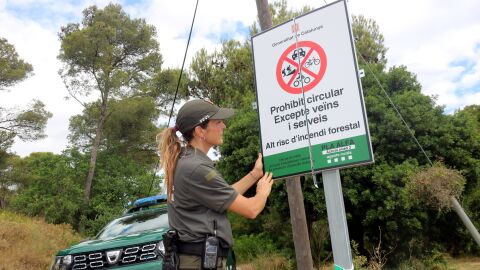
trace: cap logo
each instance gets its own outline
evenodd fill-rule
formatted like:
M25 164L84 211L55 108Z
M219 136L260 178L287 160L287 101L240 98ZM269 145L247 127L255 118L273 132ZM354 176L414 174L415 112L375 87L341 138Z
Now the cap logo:
M207 120L211 117L208 113L207 115L206 115L199 120L199 123L202 123Z
M213 105L216 105L209 99L205 99L203 100Z

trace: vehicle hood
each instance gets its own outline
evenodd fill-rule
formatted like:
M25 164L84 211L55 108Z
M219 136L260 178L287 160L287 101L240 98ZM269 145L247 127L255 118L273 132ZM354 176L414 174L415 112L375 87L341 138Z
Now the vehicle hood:
M100 250L113 249L150 242L154 242L162 240L162 236L169 228L160 228L156 230L152 230L131 234L118 236L116 237L104 239L97 239L87 240L74 245L66 249L62 250L58 252L57 256L62 256L70 254L77 254Z

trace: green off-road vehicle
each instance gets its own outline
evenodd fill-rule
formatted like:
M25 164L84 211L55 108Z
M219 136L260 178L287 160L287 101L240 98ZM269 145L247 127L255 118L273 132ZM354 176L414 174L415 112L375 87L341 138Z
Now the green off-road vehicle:
M164 253L164 248L162 240L162 235L169 229L166 201L166 196L162 195L140 199L135 202L132 208L127 211L120 217L112 221L107 225L92 239L87 240L60 251L57 254L53 264L50 270L72 270L95 269L110 269L137 270L162 269L162 261Z

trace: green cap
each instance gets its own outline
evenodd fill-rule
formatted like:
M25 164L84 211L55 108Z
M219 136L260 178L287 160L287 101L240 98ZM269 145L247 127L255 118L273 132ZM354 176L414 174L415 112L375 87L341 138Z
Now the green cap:
M221 120L229 118L234 115L234 110L229 108L221 108L208 101L199 99L186 102L180 109L177 115L175 128L184 134L191 130L195 127L199 125L208 120Z

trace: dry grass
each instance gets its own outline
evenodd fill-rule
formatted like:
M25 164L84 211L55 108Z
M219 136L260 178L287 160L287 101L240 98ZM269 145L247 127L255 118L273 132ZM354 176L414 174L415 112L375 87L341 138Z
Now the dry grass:
M64 224L58 225L46 224L42 219L26 217L5 211L0 211L0 270L13 270L19 269L30 270L48 269L57 251L65 248L75 242L81 241L82 237L73 231L71 227Z
M453 258L448 258L448 262L452 269L459 270L465 270L480 269L480 257L476 257L478 258L459 258L451 259Z
M480 269L480 257L458 258L452 258L447 256L448 265L448 269L461 270L467 270ZM257 260L249 264L242 264L237 267L238 270L257 270L272 269L270 270L279 269L290 269L286 268L286 264L284 264L278 268L274 268L277 266L273 266L276 262L271 262L279 259L278 257L274 259L270 258L270 261L264 261L269 258L265 258L260 260L266 262L266 265L257 265ZM322 270L332 270L334 267L332 262L315 269Z
M291 269L291 268L287 259L278 255L261 255L251 262L252 263L238 265L237 268L239 270L255 270L259 269L264 270L287 270Z

